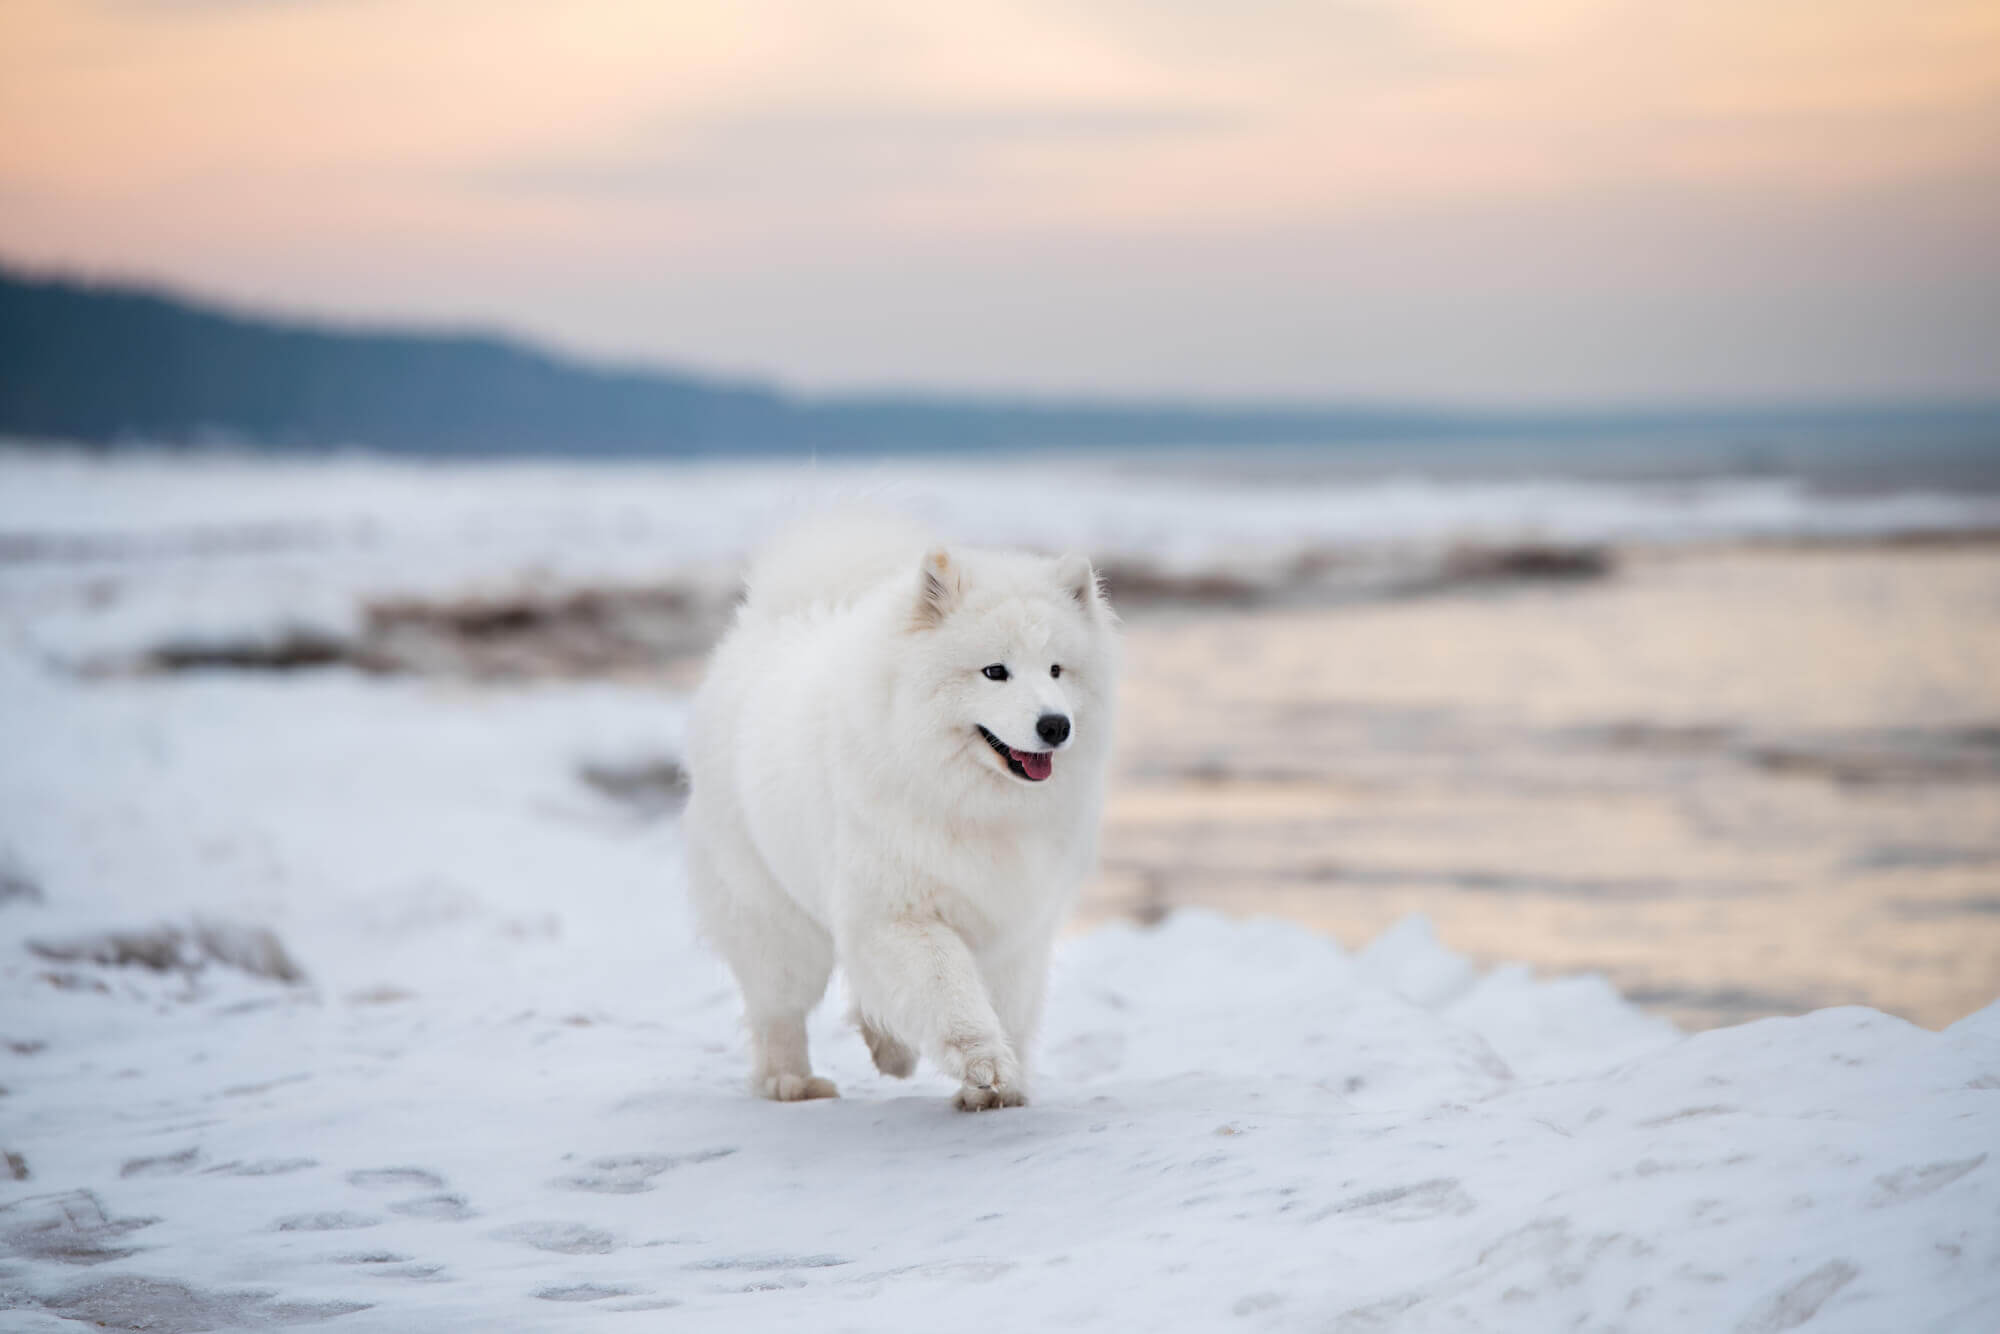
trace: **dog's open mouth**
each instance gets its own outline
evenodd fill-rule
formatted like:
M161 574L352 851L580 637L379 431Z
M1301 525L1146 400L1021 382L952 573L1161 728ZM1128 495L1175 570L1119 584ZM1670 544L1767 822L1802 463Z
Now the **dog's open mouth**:
M993 750L1002 757L1011 773L1025 781L1040 782L1050 777L1053 770L1053 753L1046 751L1026 751L1009 747L982 725L976 725L980 734Z

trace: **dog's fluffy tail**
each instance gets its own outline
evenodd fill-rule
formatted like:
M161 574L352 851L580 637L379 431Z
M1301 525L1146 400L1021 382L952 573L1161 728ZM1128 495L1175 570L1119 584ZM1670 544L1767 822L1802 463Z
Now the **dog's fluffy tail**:
M768 616L784 615L818 605L839 606L848 604L900 571L906 571L914 590L924 552L934 543L930 534L918 523L894 512L853 507L821 512L783 531L754 558L745 576L745 610Z

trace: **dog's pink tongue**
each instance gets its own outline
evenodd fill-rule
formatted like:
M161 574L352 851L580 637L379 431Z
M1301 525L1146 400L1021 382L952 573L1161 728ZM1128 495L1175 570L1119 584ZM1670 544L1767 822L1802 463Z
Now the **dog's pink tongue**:
M1029 780L1038 782L1046 779L1051 775L1053 766L1053 757L1051 753L1014 750L1012 754Z

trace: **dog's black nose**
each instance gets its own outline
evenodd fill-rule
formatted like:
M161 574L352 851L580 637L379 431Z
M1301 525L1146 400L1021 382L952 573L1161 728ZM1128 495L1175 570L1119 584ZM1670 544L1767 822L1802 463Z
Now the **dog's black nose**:
M1051 747L1060 745L1068 738L1071 728L1070 720L1066 716L1055 714L1045 714L1038 719L1036 730L1040 738Z

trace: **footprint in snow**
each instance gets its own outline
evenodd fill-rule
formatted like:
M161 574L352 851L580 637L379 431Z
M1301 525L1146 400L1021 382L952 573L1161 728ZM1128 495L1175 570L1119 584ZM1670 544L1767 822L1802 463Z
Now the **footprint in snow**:
M343 1253L329 1258L335 1263L360 1266L360 1272L370 1277L403 1279L414 1281L442 1281L444 1265L436 1263L415 1262L410 1256L388 1251Z
M347 1181L352 1185L365 1188L417 1188L440 1189L446 1184L442 1176L422 1168L405 1166L356 1170L347 1174Z
M462 1195L441 1193L392 1203L388 1207L391 1212L402 1216L444 1222L464 1221L477 1215Z
M1960 1160L1934 1162L1926 1165L1909 1167L1876 1178L1875 1189L1866 1201L1868 1208L1880 1208L1921 1198L1955 1182L1981 1166L1986 1160L1987 1154L1980 1154L1975 1157Z
M612 1234L577 1223L554 1221L534 1221L514 1225L498 1230L493 1234L496 1238L532 1247L538 1250L564 1254L605 1254L615 1249L618 1244Z
M1455 1178L1440 1178L1432 1180L1363 1193L1329 1205L1313 1216L1315 1222L1338 1214L1391 1222L1420 1221L1447 1215L1462 1215L1476 1208L1476 1203L1461 1187Z
M561 1302L592 1302L611 1298L632 1296L636 1290L583 1283L545 1287L535 1291L532 1296L543 1300Z
M798 1256L773 1255L726 1257L689 1263L684 1268L701 1271L732 1271L772 1272L806 1268L821 1268L841 1266L853 1263L849 1258L828 1254Z
M190 1147L172 1154L137 1158L126 1161L120 1169L120 1178L126 1178L177 1175L186 1173L197 1165L201 1156L198 1147Z
M382 1220L376 1216L350 1211L320 1211L290 1215L279 1219L273 1226L274 1230L284 1232L298 1231L309 1232L359 1229L378 1225Z
M120 1274L87 1280L44 1298L42 1306L74 1322L122 1330L199 1330L311 1323L369 1309L369 1303L347 1300L307 1302L277 1300L269 1290L221 1290L200 1288L188 1283L138 1275Z
M285 1159L265 1159L249 1161L231 1161L204 1168L203 1175L226 1175L252 1177L287 1174L317 1166L318 1160L307 1157Z
M958 1259L934 1261L905 1266L875 1274L868 1275L866 1279L935 1279L974 1283L991 1282L1019 1268L1017 1261L990 1259Z
M592 1160L589 1165L591 1171L556 1180L552 1184L558 1188L591 1193L616 1194L638 1193L654 1189L653 1178L680 1166L711 1161L732 1155L737 1151L735 1147L722 1147L678 1155L640 1154L609 1156Z
M1773 1334L1794 1328L1811 1320L1825 1303L1861 1273L1858 1267L1844 1260L1835 1258L1767 1298L1737 1325L1737 1334Z

